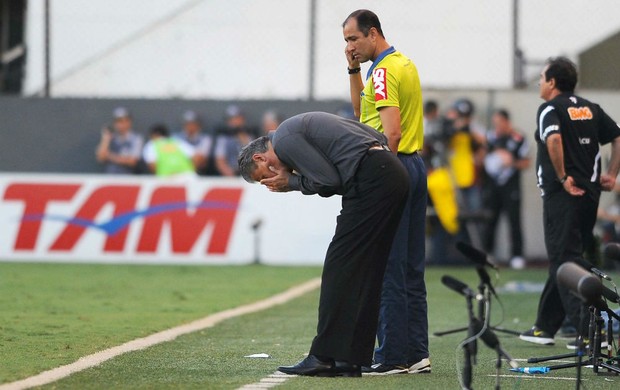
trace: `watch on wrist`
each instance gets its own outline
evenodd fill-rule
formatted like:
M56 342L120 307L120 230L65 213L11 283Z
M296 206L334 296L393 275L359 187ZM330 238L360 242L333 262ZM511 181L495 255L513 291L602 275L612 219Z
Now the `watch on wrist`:
M566 181L568 177L568 174L565 174L560 180L559 178L559 182L562 184L564 184Z

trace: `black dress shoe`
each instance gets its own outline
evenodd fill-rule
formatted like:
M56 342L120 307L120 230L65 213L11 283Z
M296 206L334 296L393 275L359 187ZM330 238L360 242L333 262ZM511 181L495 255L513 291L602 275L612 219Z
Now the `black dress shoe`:
M361 365L351 364L345 361L334 361L334 376L351 377L362 377L361 369Z
M305 359L293 366L282 366L278 367L278 371L288 374L293 375L315 376L324 377L331 377L335 376L334 364L333 360L325 361L321 360L314 355L309 355Z

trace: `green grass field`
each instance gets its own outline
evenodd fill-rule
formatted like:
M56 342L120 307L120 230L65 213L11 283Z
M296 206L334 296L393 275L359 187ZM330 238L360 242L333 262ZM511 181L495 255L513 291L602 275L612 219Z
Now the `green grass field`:
M71 363L83 356L227 309L263 299L320 275L320 267L232 266L228 267L37 264L0 263L0 304L2 316L0 323L0 384L22 379L48 369ZM316 291L284 304L264 311L227 320L213 327L140 351L128 353L43 387L51 389L163 389L233 389L256 382L274 372L278 365L295 363L304 357L315 331L318 295ZM456 348L465 337L464 332L429 339L433 374L353 378L291 378L277 388L286 389L368 389L387 388L456 389L460 387L457 372L463 361L463 352ZM427 274L430 332L434 332L467 325L465 298L443 286L440 281L442 275L448 274L476 287L478 280L475 271L468 268L428 268ZM491 311L495 325L503 318L502 327L519 331L529 328L534 319L539 292L499 292L503 308L494 300ZM526 388L563 389L575 387L576 368L554 370L544 376L512 375L504 361L501 370L501 387L515 389ZM520 341L516 336L498 332L502 346L515 358L521 359L567 353L564 340L558 338L554 347L538 346ZM495 353L479 341L473 388L488 389L495 386ZM547 270L539 269L517 271L501 270L495 281L498 288L515 281L544 282ZM620 385L620 376L596 376L591 369L582 368L585 389L617 389ZM272 358L256 359L243 357L255 353L268 353Z

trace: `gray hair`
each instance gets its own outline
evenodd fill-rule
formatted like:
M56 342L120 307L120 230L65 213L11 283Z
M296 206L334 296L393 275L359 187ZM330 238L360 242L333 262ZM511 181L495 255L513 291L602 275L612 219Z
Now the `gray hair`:
M262 136L252 141L241 150L238 157L239 173L247 182L252 183L254 182L251 176L256 169L256 165L253 159L254 154L267 152L268 148L269 138L266 136Z

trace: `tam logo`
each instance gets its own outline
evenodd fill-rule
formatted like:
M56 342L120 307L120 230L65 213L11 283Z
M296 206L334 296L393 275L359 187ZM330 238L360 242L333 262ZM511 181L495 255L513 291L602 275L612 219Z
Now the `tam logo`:
M99 231L106 235L103 252L116 253L124 251L128 244L128 233L133 223L142 220L137 240L131 242L136 253L148 254L157 252L160 239L168 231L172 253L185 254L190 253L201 235L208 229L210 233L208 244L204 250L205 254L225 254L227 249L242 193L242 188L213 188L206 190L201 200L193 202L187 201L186 187L168 185L151 187L127 184L88 186L81 184L14 183L7 186L2 200L22 202L24 209L14 243L14 251L35 251L41 238L43 222L65 224L46 249L52 252L72 251L89 228ZM51 204L68 204L74 211L68 215L55 214L49 211ZM113 210L113 217L104 221L95 221L104 210ZM148 205L140 207L139 203L140 195L148 195Z

